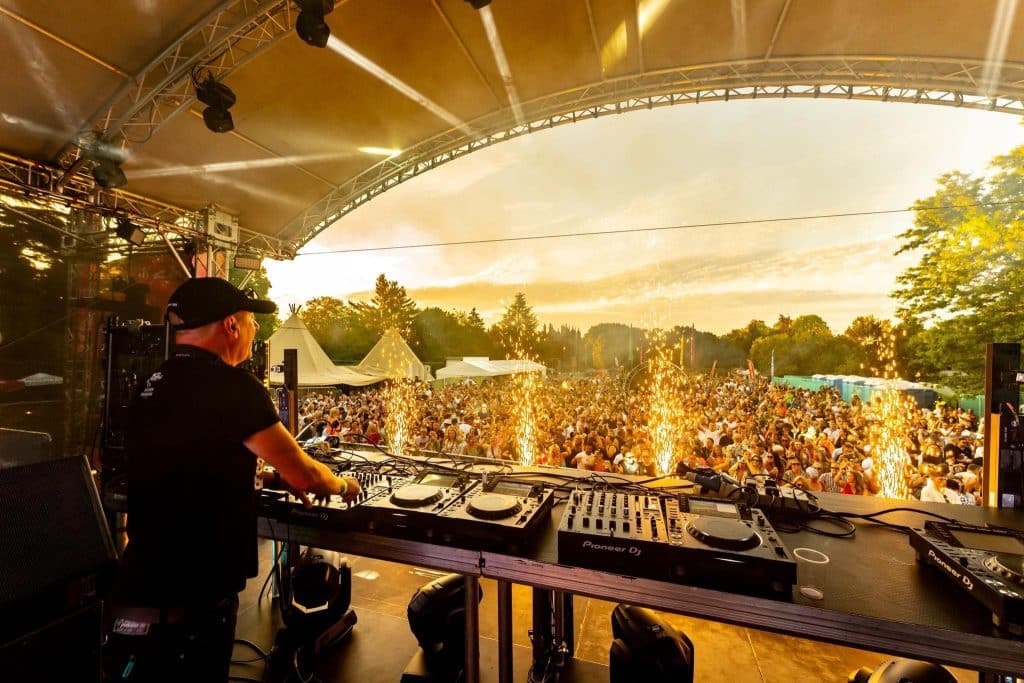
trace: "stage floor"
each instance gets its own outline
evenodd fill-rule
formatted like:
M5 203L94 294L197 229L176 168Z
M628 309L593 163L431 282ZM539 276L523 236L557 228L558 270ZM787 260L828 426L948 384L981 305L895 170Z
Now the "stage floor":
M398 683L404 668L419 648L406 623L406 605L417 588L443 574L436 571L348 555L353 572L352 604L359 620L350 638L322 655L312 671L302 671L303 675L315 674L322 683ZM695 682L700 683L790 683L794 681L846 681L850 672L862 666L875 667L889 656L671 614L664 615L693 641L696 655ZM616 604L577 596L574 602L576 637L574 667L562 680L574 683L602 683L608 680L607 657L612 638L610 616ZM250 581L240 600L237 635L269 650L281 622L275 600L256 601L266 575ZM486 683L497 683L497 602L494 581L482 578L483 597L480 614L481 652L481 680ZM513 586L513 625L515 645L515 682L525 682L530 662L531 588ZM260 679L263 668L262 662L232 666L232 675ZM261 541L261 570L268 572L271 565L269 541ZM977 673L952 668L959 683L977 683ZM255 656L247 647L236 646L235 659L249 659Z

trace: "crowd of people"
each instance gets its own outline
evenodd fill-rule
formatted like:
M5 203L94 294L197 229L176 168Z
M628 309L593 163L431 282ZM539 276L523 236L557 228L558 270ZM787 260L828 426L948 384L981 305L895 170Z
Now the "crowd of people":
M690 469L706 468L731 476L742 485L752 478L773 479L783 486L854 495L888 494L934 502L980 505L981 443L977 415L955 407L919 408L910 400L900 401L898 415L880 400L844 402L836 390L825 388L814 392L769 382L764 378L735 374L724 377L690 376L680 385L673 412L678 418L667 454L656 452L650 407L641 384L630 384L623 375L597 374L581 377L543 379L533 395L536 439L529 444L534 465L578 468L592 471L656 476L674 471L680 462ZM409 388L416 399L402 404L408 426L403 451L458 454L520 462L523 448L517 435L515 408L521 400L512 381L501 379L433 387L423 382ZM300 424L305 436L336 437L342 441L361 441L394 448L387 435L388 409L395 410L393 386L341 392L311 392L300 402ZM880 458L895 452L898 463L883 472Z

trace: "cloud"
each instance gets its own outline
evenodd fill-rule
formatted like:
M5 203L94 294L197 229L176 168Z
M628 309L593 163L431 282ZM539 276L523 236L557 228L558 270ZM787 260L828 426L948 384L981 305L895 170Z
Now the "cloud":
M892 251L888 240L876 240L849 245L799 251L762 247L756 252L722 254L717 257L693 256L675 258L605 277L568 282L549 279L517 282L487 280L469 281L454 287L410 288L410 295L421 305L467 309L474 306L493 322L504 308L496 302L509 301L521 290L542 318L551 322L574 320L652 322L665 326L692 322L705 329L724 332L755 317L772 318L782 312L795 315L815 312L836 325L844 325L860 311L889 316L893 307L888 295L902 266L900 260L884 257Z

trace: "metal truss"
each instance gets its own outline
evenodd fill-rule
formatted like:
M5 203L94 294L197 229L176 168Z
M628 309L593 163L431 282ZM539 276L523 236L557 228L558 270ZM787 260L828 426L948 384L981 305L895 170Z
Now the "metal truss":
M981 109L1024 115L1024 63L1003 63L1000 80L990 87L990 94L981 94L985 62L936 58L908 58L883 56L841 57L828 56L739 61L684 67L600 82L522 103L526 123L518 126L507 108L468 123L480 136L470 139L459 129L448 130L405 151L400 157L384 160L343 183L275 233L299 248L339 219L380 194L417 175L476 150L535 131L604 115L677 104L764 98L830 98L930 104Z
M62 172L43 164L0 154L0 184L16 194L50 201L73 208L77 208L104 217L126 217L144 228L148 228L146 240L141 247L130 245L118 238L105 226L98 230L81 232L74 236L79 251L95 250L100 253L115 253L130 250L164 250L166 246L159 233L186 239L207 240L206 222L202 212L188 210L120 190L101 190L94 188L91 180L78 179L61 189L56 186ZM294 258L294 249L283 241L240 228L238 250L280 260ZM66 232L56 226L51 226L55 230Z
M288 34L294 25L293 9L290 0L226 0L194 24L180 37L124 84L114 95L78 132L56 157L60 167L69 168L69 175L81 174L91 164L82 154L97 145L110 150L123 149L148 141L164 123L190 106L196 100L191 74L199 66L219 81Z

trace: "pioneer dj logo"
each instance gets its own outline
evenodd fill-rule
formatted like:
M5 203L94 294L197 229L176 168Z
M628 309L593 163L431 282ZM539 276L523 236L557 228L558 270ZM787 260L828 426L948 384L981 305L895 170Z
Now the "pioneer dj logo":
M642 552L641 549L634 546L621 546L606 544L597 544L587 539L582 545L583 548L593 550L628 554L632 556L640 556Z
M956 569L943 558L937 555L934 550L929 549L928 554L929 558L948 573L962 583L968 591L973 591L974 585L971 577L967 574Z
M323 511L299 509L293 509L291 512L293 516L305 517L314 519L318 519L322 521L327 521L328 517L327 513Z

